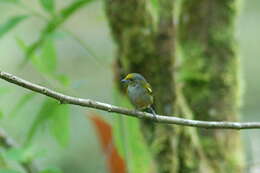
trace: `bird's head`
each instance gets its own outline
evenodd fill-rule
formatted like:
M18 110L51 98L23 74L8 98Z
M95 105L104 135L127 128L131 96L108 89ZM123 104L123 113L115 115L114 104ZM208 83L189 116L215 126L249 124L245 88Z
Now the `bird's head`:
M124 85L129 86L139 84L143 84L147 83L145 79L141 74L135 73L131 73L129 74L123 79L121 81Z

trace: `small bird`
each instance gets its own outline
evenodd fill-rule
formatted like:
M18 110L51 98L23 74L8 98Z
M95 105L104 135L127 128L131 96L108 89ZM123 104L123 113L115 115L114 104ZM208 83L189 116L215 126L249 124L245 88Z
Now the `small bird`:
M137 73L129 73L125 78L121 80L122 83L127 86L127 94L131 102L135 107L136 109L141 110L146 110L152 113L153 114L155 119L157 120L156 114L153 108L152 107L153 101L154 101L152 93L152 89L150 85L142 75Z

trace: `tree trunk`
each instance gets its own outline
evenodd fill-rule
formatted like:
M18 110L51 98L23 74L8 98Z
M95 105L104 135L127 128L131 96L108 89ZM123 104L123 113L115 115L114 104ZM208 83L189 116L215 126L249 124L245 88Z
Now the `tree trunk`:
M121 77L130 72L137 72L142 74L152 84L155 100L156 112L160 114L169 115L185 115L184 118L194 118L198 119L198 115L207 115L207 105L200 104L205 98L193 101L193 94L200 99L200 93L194 93L193 87L197 89L203 85L204 81L199 80L198 83L188 83L185 78L184 96L180 88L176 87L174 67L175 63L175 46L176 38L174 22L174 0L158 0L158 7L156 10L156 14L152 13L150 1L146 0L105 0L106 11L113 36L118 47L117 52L117 77ZM229 132L220 130L216 131L199 131L200 136L198 136L198 132L195 128L179 127L162 124L155 124L149 121L142 121L142 131L153 155L159 173L187 173L185 172L202 173L221 172L220 165L226 161L226 169L228 164L237 165L233 154L229 159L233 158L231 162L218 153L222 144L214 140L221 138L221 142L228 141L229 146L232 142L227 139L231 135L235 135L233 139L238 140L237 133ZM207 64L210 71L206 71L199 74L199 78L218 72L224 64L227 68L230 64L231 72L223 82L212 81L210 86L205 87L209 98L214 99L214 103L219 106L223 104L223 99L231 109L225 109L228 113L221 112L221 110L212 110L217 113L224 116L232 112L230 116L234 116L236 108L234 100L228 103L229 97L224 99L221 83L227 84L226 82L235 84L228 90L224 90L235 94L237 91L237 81L232 74L236 75L236 67L232 62L221 57L217 64ZM187 29L181 32L180 41L185 43L185 38L192 42L193 36L188 29L194 25L199 28L201 23L194 23L190 24L184 22L185 14L189 15L188 19L193 16L189 12L188 7L193 9L192 5L185 7L191 1L189 0L183 2L183 10L181 16L181 29ZM181 76L189 75L195 73L190 68L191 64L186 63L195 57L194 53L188 52L189 48L183 47L182 51L185 58ZM199 62L204 62L204 54L200 54L197 58ZM211 58L218 57L220 52L212 52ZM205 44L201 39L197 39L196 44ZM202 10L195 9L193 14L202 12ZM189 108L190 104L195 111L195 115ZM223 39L223 46L230 44ZM213 146L210 151L207 142ZM232 36L229 25L227 29ZM199 118L207 120L207 116ZM198 4L209 3L200 1ZM209 49L215 49L210 44ZM236 62L235 58L231 57L232 61ZM231 93L227 93L227 97L231 96ZM206 152L204 152L204 147L207 147ZM222 13L223 16L230 14ZM219 88L213 90L212 87ZM200 106L198 111L196 106ZM236 140L234 144L238 145ZM202 8L201 4L198 8ZM221 150L224 151L224 146ZM226 154L230 151L226 151Z
M112 34L118 46L118 60L123 72L121 75L131 72L138 72L145 76L152 86L156 104L156 112L167 115L173 115L175 106L175 90L173 66L174 66L174 55L175 51L174 46L174 41L173 6L172 0L160 0L159 3L162 9L158 14L158 18L157 23L148 8L148 1L144 0L131 0L127 1L117 0L106 0L106 10L112 31ZM172 164L177 160L176 149L176 143L174 138L175 132L172 126L165 125L144 121L142 130L147 141L150 145L156 161L159 172L172 172L177 169L176 164Z
M181 78L184 83L183 91L188 103L193 111L195 119L219 121L232 121L237 120L239 97L239 80L238 76L239 68L239 61L236 54L234 36L234 24L237 8L237 0L183 0L181 10L179 30L179 42L182 57ZM199 129L199 139L201 142L204 153L216 173L237 173L242 172L243 164L240 139L240 135L238 131L219 130L213 130Z

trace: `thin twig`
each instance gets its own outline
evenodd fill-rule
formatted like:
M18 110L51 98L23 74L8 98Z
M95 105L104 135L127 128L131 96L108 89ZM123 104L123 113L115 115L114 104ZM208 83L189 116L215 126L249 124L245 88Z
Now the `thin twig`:
M4 130L5 129L0 128L0 146L1 146L7 149L18 147L18 143L17 145L12 138L8 136ZM31 162L23 162L25 163L21 163L21 165L26 172L29 173L33 173L33 163Z
M123 108L109 104L96 101L88 99L84 99L70 96L60 93L39 85L30 82L20 78L8 73L0 71L0 78L1 78L9 82L30 90L52 98L57 100L63 104L69 104L92 108L121 114L138 118L150 119L150 120L154 121L154 117L152 114L135 110L131 110ZM185 126L189 126L203 128L209 128L230 129L256 129L260 128L260 122L234 122L212 121L208 121L192 120L181 118L174 116L157 115L157 122L160 123L173 124Z
M17 145L6 133L3 129L0 129L0 146L4 146L3 147L8 149L13 147L17 147Z

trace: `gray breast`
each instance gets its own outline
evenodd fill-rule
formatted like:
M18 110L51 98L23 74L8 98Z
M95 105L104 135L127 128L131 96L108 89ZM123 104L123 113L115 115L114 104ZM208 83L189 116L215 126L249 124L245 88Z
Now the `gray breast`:
M152 96L150 96L150 95L145 88L144 88L139 85L131 85L133 86L128 86L127 91L128 89L128 95L132 104L138 109L142 109L147 107L151 105L152 103Z

